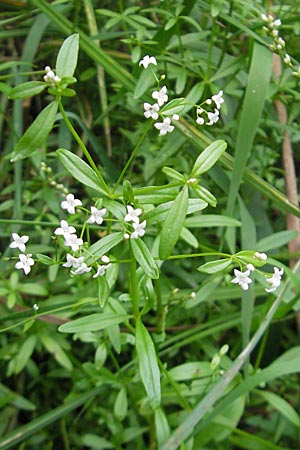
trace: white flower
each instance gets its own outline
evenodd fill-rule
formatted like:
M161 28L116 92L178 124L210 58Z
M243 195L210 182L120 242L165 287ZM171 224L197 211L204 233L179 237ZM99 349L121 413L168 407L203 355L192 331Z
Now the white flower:
M144 115L146 118L150 118L150 117L156 120L158 119L158 115L159 107L158 103L154 103L152 106L150 103L145 102L144 105L144 111L145 109Z
M86 263L82 262L73 272L71 269L71 274L74 275L80 275L84 273L90 272L91 271L91 267L88 267Z
M277 19L270 24L272 26L278 27L281 26L281 20L279 19Z
M25 252L26 251L26 247L25 245L28 241L29 240L29 236L26 235L20 236L16 233L12 233L12 238L13 240L9 246L11 248L18 248L21 252Z
M46 83L50 83L53 86L57 84L61 81L61 79L57 74L56 76L53 70L51 70L50 66L46 66L44 70L45 70L46 74L43 78Z
M263 21L267 22L268 21L268 17L264 14L261 14L261 17Z
M76 229L72 226L69 226L68 222L62 219L60 223L61 227L58 227L54 232L54 234L59 235L66 236L71 234L76 233Z
M103 257L102 255L101 261L105 263L105 265L99 265L99 266L96 273L93 276L93 278L98 278L96 277L102 276L106 273L105 272L111 265L109 257L108 258L105 254Z
M172 119L176 121L178 121L180 118L181 117L177 114L173 114Z
M243 290L248 290L248 285L253 282L251 278L249 278L250 271L249 269L244 272L242 272L236 269L234 269L235 278L232 280L230 281L235 284L239 284Z
M207 114L209 121L210 122L206 122L206 125L210 125L209 126L214 124L215 123L219 120L219 110L217 109L215 109L214 112L215 113L209 112Z
M106 208L103 208L99 210L95 207L92 206L90 209L91 209L91 215L87 221L87 223L92 224L96 222L98 225L102 224L103 220L103 216L106 212L107 211Z
M168 101L167 89L166 86L163 86L160 91L154 91L152 94L152 98L156 99L159 106L161 106Z
M139 217L141 214L143 209L139 208L134 209L132 206L128 205L127 206L127 213L123 220L126 222L132 222L139 223Z
M249 271L251 272L255 271L255 266L254 268L253 263L252 265L251 263L247 265L247 269L251 270Z
M152 56L146 55L146 57L145 55L141 61L140 59L139 66L143 65L144 68L147 69L150 63L151 64L157 65L157 63L156 58Z
M221 106L224 101L223 96L223 90L220 90L218 94L212 96L212 99L213 101L216 105L217 109L220 109Z
M196 123L199 125L203 125L204 123L204 119L201 117L199 117L196 119Z
M279 270L279 268L275 267L274 268L274 273L272 276L272 277L266 279L267 282L271 284L270 288L266 288L265 291L269 293L273 292L280 286L281 282L281 280L284 270L283 268Z
M34 264L34 260L32 258L32 254L19 254L19 261L15 264L15 268L18 269L23 269L26 276L31 270L31 266L35 265Z
M163 122L157 123L154 124L154 127L158 129L160 132L159 134L160 136L165 135L169 132L171 132L174 130L174 126L170 125L171 121L172 120L168 117L167 117L165 118L164 118Z
M74 195L70 193L66 196L66 200L62 202L61 203L61 208L67 210L69 214L75 214L75 207L77 206L81 206L82 204L82 203L79 199L75 199Z
M133 223L133 227L135 231L133 233L132 232L130 237L133 239L138 239L139 236L143 236L145 234L146 220L145 220L141 223Z
M291 59L289 54L285 54L284 60L285 64L290 65L291 63Z
M73 251L77 251L82 244L83 246L83 241L80 237L79 239L76 234L72 234L70 235L66 235L65 238L64 245L67 246L71 247Z
M70 254L67 254L66 256L67 262L63 264L63 267L72 267L77 268L83 263L84 259L84 257L80 257L78 258L74 257Z
M267 254L263 253L255 252L254 256L256 256L254 257L262 261L266 261L268 257L267 258Z

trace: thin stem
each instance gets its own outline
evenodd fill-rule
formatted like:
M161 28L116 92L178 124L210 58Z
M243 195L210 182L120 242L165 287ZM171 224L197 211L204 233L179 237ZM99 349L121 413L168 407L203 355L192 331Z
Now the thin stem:
M134 257L133 253L130 246L130 255L132 259L130 262L130 287L132 306L133 314L136 320L139 316L139 297L138 286L138 282L136 274L136 261Z
M78 134L71 123L67 116L61 101L60 99L58 103L59 104L59 108L63 118L69 130L76 141L79 145L88 161L95 172L101 183L103 187L110 196L110 191L99 170L93 160L88 150Z

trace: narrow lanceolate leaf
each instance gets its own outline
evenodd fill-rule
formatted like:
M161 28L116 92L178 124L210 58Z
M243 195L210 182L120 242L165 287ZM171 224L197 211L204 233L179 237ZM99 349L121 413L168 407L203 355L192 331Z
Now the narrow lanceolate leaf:
M34 121L26 131L16 145L13 152L11 159L12 162L29 157L32 153L39 149L45 141L53 126L55 119L58 107L58 103L54 101L44 108Z
M150 403L153 408L157 408L160 404L161 396L160 375L155 348L149 333L139 318L136 324L136 348L140 375Z
M203 273L211 274L219 272L224 270L228 267L229 267L232 262L231 258L229 259L221 259L208 262L198 267L197 270Z
M167 167L163 167L162 170L167 176L181 182L181 183L185 183L185 181L186 181L184 176L176 170L172 168Z
M98 241L89 248L89 250L88 254L85 258L85 261L88 265L95 261L99 258L107 253L122 241L125 235L121 232L117 232L105 236Z
M63 43L59 51L56 62L56 73L60 78L67 77L72 77L74 73L77 63L79 44L79 34L73 34L66 39Z
M185 185L174 201L167 215L166 220L163 226L161 233L160 245L159 250L159 255L160 259L164 260L171 254L174 247L179 237L183 227L188 208L188 187Z
M161 108L160 112L165 115L169 116L174 114L178 114L183 110L185 103L185 99L183 98L179 98L172 100L165 105L165 106Z
M130 243L133 254L136 260L140 265L146 274L148 276L153 279L159 279L159 271L157 265L146 244L140 239L130 239Z
M61 332L70 333L85 332L102 330L113 325L116 325L129 319L131 316L126 314L110 313L100 313L98 314L94 314L71 321L62 325L57 329Z
M227 143L222 140L217 140L208 146L198 157L193 167L190 177L197 177L203 173L208 171L218 160L225 151L227 147Z
M89 165L76 155L65 149L61 148L57 150L57 155L60 160L68 172L76 179L84 185L94 189L104 195L108 195L107 194L108 189L105 183L101 180L99 178L93 169Z
M241 223L237 220L227 216L210 214L208 215L200 215L187 218L185 222L185 226L190 228L207 227L220 227L218 226L227 227L240 227Z
M29 97L36 95L40 93L48 87L47 84L41 81L32 81L24 83L18 85L12 89L9 93L9 98L14 100L21 99Z

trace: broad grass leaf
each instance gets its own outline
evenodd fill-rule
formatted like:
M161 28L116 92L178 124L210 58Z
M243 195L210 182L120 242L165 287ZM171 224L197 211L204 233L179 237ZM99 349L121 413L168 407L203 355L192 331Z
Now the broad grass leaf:
M185 226L190 228L209 227L240 227L241 223L237 220L227 216L210 214L211 215L200 215L187 218L185 222Z
M67 77L72 77L74 73L77 63L79 44L79 34L74 34L65 39L59 51L56 62L56 73L60 78Z
M255 392L258 394L266 400L270 405L276 409L287 419L294 425L299 429L300 427L300 418L296 411L295 410L287 401L276 394L272 392L264 391L259 391L259 390Z
M203 173L208 171L218 160L225 151L227 147L227 143L222 140L217 140L208 146L198 157L195 162L191 172L190 177L197 177Z
M113 325L116 325L129 319L131 316L126 314L110 313L96 313L77 319L73 320L62 325L57 329L61 332L68 333L77 333L102 330Z
M154 345L148 331L139 318L136 323L136 348L140 375L150 403L153 408L157 408L160 404L161 398L160 373L157 360L157 357Z
M44 143L48 135L52 129L55 120L58 107L58 103L54 101L44 108L25 132L21 138L16 145L12 154L11 159L12 162L29 157L32 153L39 149Z
M41 81L29 81L31 82L26 82L18 85L16 86L12 89L11 90L8 95L9 98L14 100L21 99L34 96L35 95L39 94L45 90L48 87L46 83Z
M168 213L164 224L161 233L161 237L159 249L159 258L162 260L166 259L171 254L174 247L179 237L183 227L188 208L188 187L184 186L174 201Z
M209 274L213 274L224 270L228 267L229 267L233 260L229 259L218 259L220 260L216 260L208 262L202 265L197 268L198 271Z
M94 189L102 194L106 196L107 194L107 187L98 177L94 170L85 162L81 158L69 151L60 147L56 152L59 159L69 173L76 179L84 185Z
M130 243L133 254L136 260L140 265L144 271L146 275L153 279L159 279L159 271L157 265L146 244L140 239L130 239Z

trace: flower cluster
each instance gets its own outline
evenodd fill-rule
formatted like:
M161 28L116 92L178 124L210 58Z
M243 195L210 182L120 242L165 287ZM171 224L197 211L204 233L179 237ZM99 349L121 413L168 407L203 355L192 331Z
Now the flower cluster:
M19 261L15 264L15 268L18 269L23 269L23 270L26 276L31 270L31 268L34 264L34 260L32 258L32 254L25 254L26 250L26 245L24 245L28 242L29 238L27 235L20 236L16 233L12 233L12 239L13 239L9 246L11 248L18 248L22 253L19 254Z
M132 239L137 239L145 235L146 220L140 223L140 221L139 217L142 213L142 209L138 208L134 209L131 205L127 205L127 213L124 218L124 222L131 223L132 228L133 230L130 235L127 231L123 236L127 239L131 238Z
M166 113L159 108L163 107L167 103L169 99L167 88L165 85L152 92L152 98L157 101L152 104L145 102L144 105L144 116L148 119L150 118L156 121L158 120L160 115L162 118L162 122L158 122L154 124L154 127L159 130L159 135L163 136L171 132L176 128L172 125L172 121L178 121L180 117L177 113L172 114L172 118L168 116L165 117ZM195 105L197 116L196 122L199 126L205 124L210 126L214 124L219 120L220 114L220 107L224 101L223 96L223 92L221 89L217 94L206 100L200 105ZM138 63L147 69L149 65L158 65L155 57L147 55ZM203 108L203 104L210 105L214 104L215 107L213 112L207 111ZM183 100L178 109L179 110L185 106ZM200 115L206 114L208 120L207 121ZM165 75L162 75L161 80L165 80ZM159 85L160 83L155 74L154 75Z
M55 86L61 82L61 78L57 75L55 73L51 68L50 66L46 66L44 70L46 74L43 78L44 78L44 81L52 86Z
M247 264L245 272L234 269L235 278L230 281L234 284L238 284L244 291L248 290L249 286L253 281L250 277L251 272L255 272L255 267L251 264ZM265 289L266 292L271 293L275 291L281 284L281 280L284 270L283 268L279 269L276 267L274 267L274 272L271 277L267 277L266 280L270 285L270 287ZM267 261L267 254L263 253L256 252L254 256L257 260L263 261Z

